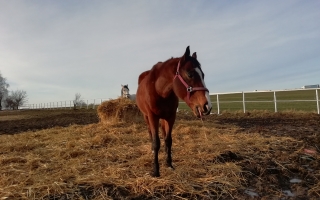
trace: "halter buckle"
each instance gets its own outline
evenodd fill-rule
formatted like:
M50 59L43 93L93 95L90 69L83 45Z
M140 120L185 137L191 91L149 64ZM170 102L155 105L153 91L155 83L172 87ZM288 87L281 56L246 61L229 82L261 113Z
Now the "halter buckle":
M190 85L188 88L187 86L187 91L190 92L194 91L193 90L193 89Z

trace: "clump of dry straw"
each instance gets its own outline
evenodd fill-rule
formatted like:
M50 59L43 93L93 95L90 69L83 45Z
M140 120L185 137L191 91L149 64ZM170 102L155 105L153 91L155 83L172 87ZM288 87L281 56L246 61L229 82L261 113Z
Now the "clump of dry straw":
M97 112L100 120L103 124L111 124L120 122L133 123L138 123L142 121L143 119L141 114L135 102L129 99L125 98L117 98L119 99L114 99L102 102L102 104L97 108Z

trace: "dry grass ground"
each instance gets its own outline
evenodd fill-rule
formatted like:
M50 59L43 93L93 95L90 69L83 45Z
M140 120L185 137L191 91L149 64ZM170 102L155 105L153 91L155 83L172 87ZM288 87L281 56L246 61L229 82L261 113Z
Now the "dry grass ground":
M179 113L173 132L173 156L174 172L165 167L165 156L162 147L159 158L161 178L151 178L148 172L152 169L152 158L151 147L145 123L128 123L128 121L120 121L116 123L98 123L97 112L93 110L85 111L60 110L62 111L46 111L0 112L0 199L320 199L320 166L319 157L320 127L320 116L315 114L290 112L284 113L255 112L247 113L224 113L220 115L210 115L202 121L195 119L191 113ZM24 124L19 131L19 123Z

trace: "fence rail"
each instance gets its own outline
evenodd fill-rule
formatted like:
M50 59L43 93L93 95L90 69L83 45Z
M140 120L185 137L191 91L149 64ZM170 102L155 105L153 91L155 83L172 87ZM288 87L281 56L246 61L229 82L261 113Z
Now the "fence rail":
M242 108L244 113L247 111L246 106L250 103L273 103L274 112L278 112L278 107L280 103L297 103L297 102L301 103L305 102L314 103L313 105L307 105L316 110L318 114L320 114L319 101L319 88L313 88L311 89L307 89L285 90L263 91L236 92L230 93L210 93L211 99L216 95L216 101L211 101L212 103L216 103L217 113L220 114L221 110L220 108L222 103L242 103ZM229 100L233 98L232 97L226 100L222 100L222 96L238 95L237 94L242 96L242 100ZM272 99L266 95L261 95L262 94L272 94ZM260 100L261 96L265 98L270 98L267 100ZM298 99L292 99L296 97Z
M266 91L252 91L242 92L220 93L210 93L211 102L219 115L222 110L227 110L231 108L225 105L237 104L238 106L233 109L242 109L244 113L251 109L247 108L259 104L261 105L260 109L268 109L262 106L268 105L269 109L272 107L273 112L278 112L280 107L283 111L283 108L288 108L287 104L294 103L294 108L299 109L301 105L308 107L308 110L316 110L317 113L320 114L319 101L319 92L320 88L315 88L311 89L282 90ZM51 102L47 103L35 104L27 104L22 108L29 109L72 109L74 105L72 100L66 100L68 101ZM76 108L94 109L98 106L103 102L110 99L97 99L83 100L81 104L76 106L78 107ZM184 102L180 102L180 107L186 104Z
M73 100L68 100L64 101L61 101L45 103L31 104L27 104L19 108L24 109L73 109L74 107L74 105ZM102 103L103 101L110 100L110 98L106 99L107 98L100 98L102 99L97 99L83 100L75 106L78 108L83 109L81 108L88 109L94 109Z

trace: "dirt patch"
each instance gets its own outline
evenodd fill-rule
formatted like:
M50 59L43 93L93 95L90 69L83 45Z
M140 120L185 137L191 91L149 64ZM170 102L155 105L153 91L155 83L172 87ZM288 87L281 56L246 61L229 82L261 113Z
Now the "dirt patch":
M56 127L67 127L74 124L85 125L99 122L96 111L91 109L89 110L79 109L81 110L33 110L1 111L0 114L0 134L14 134L23 132L28 131L34 131Z

